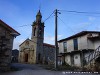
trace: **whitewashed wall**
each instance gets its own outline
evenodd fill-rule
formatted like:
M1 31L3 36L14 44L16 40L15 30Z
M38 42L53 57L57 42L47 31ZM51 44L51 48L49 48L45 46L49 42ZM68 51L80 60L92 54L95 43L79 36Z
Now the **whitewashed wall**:
M87 35L82 36L78 37L78 50L87 49Z
M86 37L88 36L86 35L78 37L77 36L78 42L78 50L87 49L96 49L99 45L100 47L100 40L94 41L92 41ZM67 52L69 52L74 51L74 47L73 40L74 38L69 40L65 40L67 41ZM64 53L63 42L66 42L64 41L62 42L60 42L59 45L59 52L63 53L63 51Z
M87 38L88 34L86 35L82 35L84 36L77 37L78 41L78 50L87 49L97 49L98 47L99 45L100 47L100 41L98 38L97 41L94 41ZM74 47L73 40L74 38L69 40L65 40L67 41L67 52L69 52L74 51ZM80 54L74 54L74 65L77 66L81 66L81 61ZM69 64L70 66L71 64L71 59L70 55L67 55L65 58L65 62ZM59 45L59 52L63 52L62 53L64 52L63 43L64 42L66 42L64 41L62 42L60 42ZM84 56L85 57L89 56L89 53L85 53ZM92 57L93 56L90 56L90 61ZM88 61L88 59L85 60ZM79 58L76 58L77 57Z
M98 40L94 42L94 48L97 49L100 45L100 40Z
M80 54L75 54L74 57L74 66L79 66L80 68L81 64Z
M88 39L88 48L91 49L96 49L99 45L100 47L100 39L97 39L94 41ZM92 33L92 37L100 36L99 35L98 33ZM95 39L96 38L94 38L94 39Z
M65 58L65 62L69 64L70 66L71 64L71 56L69 55L68 54Z
M63 43L64 42L60 42L59 45L59 53L63 53L64 52Z
M87 44L88 48L89 49L94 49L94 42L88 39L88 46Z
M85 49L89 48L88 47L87 42L87 35L85 35L77 38L78 40L78 50ZM67 42L67 52L75 51L74 50L74 48L73 39L68 40L66 42ZM64 42L65 42L65 41L62 42L60 42L59 45L59 52L63 52L62 53L64 52L63 43Z
M73 39L69 40L67 42L67 52L70 52L74 50Z

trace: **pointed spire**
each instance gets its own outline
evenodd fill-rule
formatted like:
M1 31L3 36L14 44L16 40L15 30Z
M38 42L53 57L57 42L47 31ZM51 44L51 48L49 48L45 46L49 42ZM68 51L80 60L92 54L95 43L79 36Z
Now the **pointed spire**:
M36 16L36 22L41 22L42 16L40 10L39 10Z
M40 9L37 14L37 16L41 16L41 14Z

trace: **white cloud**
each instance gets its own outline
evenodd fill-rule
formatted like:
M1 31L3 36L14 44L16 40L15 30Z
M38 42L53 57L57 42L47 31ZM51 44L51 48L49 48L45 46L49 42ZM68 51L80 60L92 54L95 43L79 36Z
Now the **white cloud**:
M90 20L88 21L93 21L97 18L94 17L91 17L91 15L88 19Z
M44 39L45 44L46 43L53 44L54 46L55 42L55 36L45 36ZM62 35L58 35L58 40L62 38Z
M19 49L19 45L23 42L24 42L25 39L19 39L21 40L17 39L15 41L14 39L13 49Z

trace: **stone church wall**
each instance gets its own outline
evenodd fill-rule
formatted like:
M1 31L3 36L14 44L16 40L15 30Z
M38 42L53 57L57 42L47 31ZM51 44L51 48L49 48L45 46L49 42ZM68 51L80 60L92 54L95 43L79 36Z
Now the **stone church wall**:
M40 10L39 11L36 16L36 21L33 22L32 27L32 33L31 40L29 39L25 40L20 46L20 52L23 52L23 54L20 53L19 60L22 61L23 59L27 61L27 63L38 63L39 64L44 63L44 61L44 59L46 63L47 61L47 63L52 62L53 64L54 60L54 54L55 52L54 51L55 47L53 45L47 44L44 45L43 41L44 43L44 29L45 25L44 27L44 22L42 22L42 16ZM28 52L28 53L25 52L29 51ZM25 61L22 62L25 63ZM27 54L29 55L26 55Z
M44 55L45 64L54 64L55 54L55 48L54 47L44 46L44 53L45 57Z
M19 58L19 62L22 63L31 63L29 64L35 63L35 58L36 60L35 55L36 50L35 52L34 47L34 46L32 41L29 39L28 39L24 41L20 46Z

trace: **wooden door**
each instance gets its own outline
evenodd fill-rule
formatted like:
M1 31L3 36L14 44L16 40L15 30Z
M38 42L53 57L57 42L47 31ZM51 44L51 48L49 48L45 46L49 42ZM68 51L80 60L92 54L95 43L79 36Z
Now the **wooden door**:
M25 62L28 62L28 54L25 54Z

